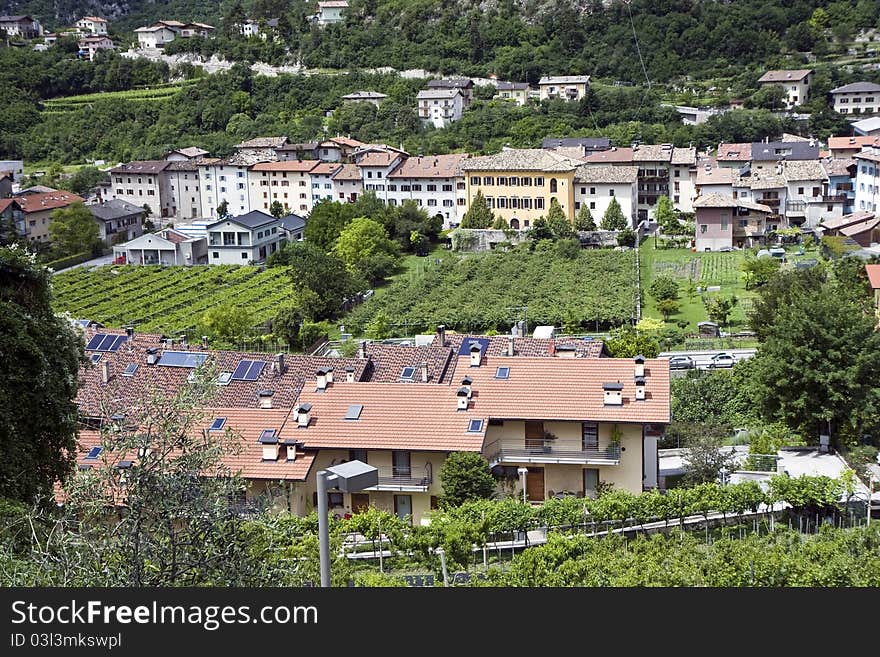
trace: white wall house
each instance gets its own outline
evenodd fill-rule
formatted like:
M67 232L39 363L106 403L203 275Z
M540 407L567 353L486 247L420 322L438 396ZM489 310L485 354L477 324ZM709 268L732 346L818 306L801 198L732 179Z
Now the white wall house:
M419 117L423 124L429 124L440 129L461 118L464 107L463 97L459 89L429 89L420 91L417 95L417 109Z
M259 211L253 211L241 216L229 217L210 224L206 228L207 232L208 264L236 264L261 263L282 246L286 238L279 219Z
M869 148L853 156L857 164L857 169L855 181L855 211L861 211L876 212L880 206L880 149L874 148Z
M693 202L696 197L696 189L695 185L697 152L695 148L674 148L670 165L670 187L669 194L674 208L679 211L689 213L694 211Z
M346 0L330 0L317 3L317 12L313 18L321 27L329 24L342 22L344 18L343 12L350 7Z
M880 85L869 82L857 82L830 90L834 110L841 114L862 115L871 115L880 113Z
M543 100L559 98L568 101L575 101L579 100L585 96L589 88L590 82L590 76L546 76L541 78L538 83L539 91L539 98Z
M331 201L335 200L333 175L341 169L342 165L334 162L320 162L309 171L311 183L311 194L312 208L316 204L324 200Z
M612 199L616 199L625 217L629 218L631 227L635 227L637 219L638 168L634 166L584 165L577 168L573 181L575 202L574 207L576 214L584 204L588 207L595 222L599 225Z
M459 223L466 210L467 201L464 178L460 168L461 162L469 155L465 153L416 157L410 157L388 175L387 202L391 205L402 205L404 201L411 200L432 216L439 214L443 217L444 228L449 228Z
M137 35L139 47L142 49L152 49L161 48L175 39L177 35L173 30L165 26L158 25L144 27L138 28L134 31Z
M199 264L207 264L205 237L193 237L172 229L165 229L152 234L144 234L126 243L113 247L114 259L121 264L129 264L146 265L150 264L187 266Z
M790 109L806 102L809 98L813 74L813 70L772 70L767 72L758 79L758 83L763 86L782 86L785 96L786 108Z
M169 161L169 166L165 169L172 206L171 208L172 216L180 218L197 218L203 216L201 197L198 165L196 161L178 161Z
M396 150L376 147L365 149L355 154L355 161L361 173L364 192L373 192L382 202L388 202L389 196L388 183L388 175L403 162L407 154Z
M507 82L501 81L496 84L496 92L493 98L496 99L507 100L515 103L520 106L525 105L529 98L529 93L530 87L528 83L522 82Z
M361 171L356 164L344 164L331 176L333 187L333 200L340 202L355 202L363 193L363 179Z
M313 204L310 171L320 163L315 160L289 160L258 163L251 168L248 179L252 208L269 214L273 202L280 202L284 207L286 212L306 216L310 214Z
M168 178L164 171L171 164L163 159L153 161L136 161L121 165L110 170L111 186L111 198L119 199L140 207L146 205L150 208L152 217L156 218L160 217L167 218L175 216Z
M100 36L87 36L81 39L78 44L80 51L87 57L89 61L93 61L100 50L114 49L114 45L111 39L105 35Z
M201 207L203 216L216 217L216 210L223 201L227 201L227 213L232 216L244 215L251 211L251 207L248 180L248 173L252 164L248 163L246 159L234 155L225 159L207 158L197 163L199 174L199 188L201 199Z
M106 20L100 17L90 16L85 16L76 23L76 27L84 33L95 35L108 35L108 24Z
M355 92L342 96L343 102L346 104L361 103L367 103L372 104L378 108L380 105L388 96L382 93L373 91L355 91Z

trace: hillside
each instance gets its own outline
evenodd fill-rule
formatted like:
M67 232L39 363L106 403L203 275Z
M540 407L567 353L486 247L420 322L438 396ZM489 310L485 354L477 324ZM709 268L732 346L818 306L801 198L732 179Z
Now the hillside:
M283 38L293 57L312 67L376 67L417 68L472 75L495 73L501 78L534 81L542 75L580 73L637 83L662 82L681 75L718 75L745 64L779 65L784 53L811 50L817 53L850 39L862 29L878 25L880 4L871 0L796 0L719 2L711 0L633 0L630 6L618 0L563 0L551 3L540 0L498 0L484 3L471 0L351 0L346 22L319 29L306 20L315 3L302 0L254 0L241 3L249 15L256 17L283 16ZM157 19L202 20L220 27L237 2L173 0L106 2L99 0L0 0L0 13L30 13L52 26L69 23L84 13L97 13L111 18L111 30L123 32ZM223 43L197 44L201 52L223 49Z

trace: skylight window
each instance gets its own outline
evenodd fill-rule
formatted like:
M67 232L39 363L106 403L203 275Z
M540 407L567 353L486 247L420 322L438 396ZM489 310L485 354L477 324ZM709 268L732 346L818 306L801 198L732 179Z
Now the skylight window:
M508 367L498 367L496 371L495 379L503 379L505 380L509 378L510 368Z
M90 356L90 359L92 363L96 363L101 360L102 354L103 353L95 353Z
M409 367L404 367L401 373L401 380L410 381L414 380L415 368L408 366Z
M84 459L89 459L91 460L96 459L100 455L103 450L103 447L92 447Z
M224 426L226 421L226 417L218 417L213 419L211 426L209 427L209 431L220 431Z
M363 405L357 404L349 405L347 412L344 419L347 420L358 420L363 408Z
M232 377L232 372L221 372L218 377L218 385L228 385Z
M130 377L134 375L138 368L138 364L134 363L130 363L122 373L123 377L124 376Z
M482 432L483 426L483 419L470 419L469 422L467 432L470 433L478 433Z

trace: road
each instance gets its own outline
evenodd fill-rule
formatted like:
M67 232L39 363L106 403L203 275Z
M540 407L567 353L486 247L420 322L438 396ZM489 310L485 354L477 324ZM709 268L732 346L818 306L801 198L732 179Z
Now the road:
M678 351L660 352L658 357L686 356L690 356L694 361L697 369L710 369L709 366L712 356L719 353L728 353L732 355L737 362L748 358L754 357L757 349L752 348L748 349L722 349L711 351ZM683 372L687 370L672 370L675 372Z

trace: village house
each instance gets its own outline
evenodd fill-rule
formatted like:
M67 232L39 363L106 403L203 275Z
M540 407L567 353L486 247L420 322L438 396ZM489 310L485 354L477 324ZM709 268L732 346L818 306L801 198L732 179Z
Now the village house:
M325 26L330 24L342 22L344 19L344 13L349 7L347 0L326 0L317 3L317 11L313 18L319 26Z
M203 216L214 217L223 203L227 204L227 214L233 216L246 214L253 209L251 202L254 198L249 183L252 176L248 173L254 165L263 162L263 158L245 153L239 152L225 158L203 158L197 162L199 177L199 189L201 197L201 208ZM262 203L255 209L262 209Z
M441 79L432 79L427 82L426 87L427 90L458 90L462 96L463 102L463 108L467 108L473 100L474 82L468 78L443 78Z
M863 149L867 147L875 147L880 148L880 135L874 136L851 136L829 137L828 142L828 147L831 157L836 158L850 158Z
M88 57L89 61L93 61L100 50L114 50L114 45L111 39L105 35L95 35L84 37L78 41L78 46L81 54Z
M711 194L718 194L726 196L733 196L734 183L739 181L739 174L737 170L731 167L714 166L716 162L709 160L704 160L698 166L695 178L695 190L697 196L707 196Z
M181 266L187 266L208 264L207 251L207 239L203 236L193 236L171 228L167 228L154 233L143 234L130 241L113 247L114 264Z
M800 141L794 141L756 142L751 145L751 154L750 161L752 170L758 170L775 167L780 161L805 161L810 160L815 161L819 159L819 145L814 139Z
M782 86L784 93L784 99L787 109L803 104L809 99L811 85L813 77L813 70L773 70L765 72L758 80L759 85L765 86Z
M363 179L361 171L356 164L344 164L331 176L333 187L334 201L354 203L363 192Z
M333 179L333 175L339 171L343 165L335 162L320 162L309 171L311 183L312 207L316 204L322 201L331 201L335 200Z
M51 223L53 214L56 210L67 207L75 203L83 203L85 199L73 193L59 190L43 191L29 193L26 189L13 197L23 213L23 225L25 229L24 237L30 242L43 243L50 243L49 227Z
M108 34L108 23L104 18L92 16L86 16L76 22L76 26L82 33L99 36Z
M14 181L12 173L8 171L0 171L0 199L9 198L12 194Z
M153 24L155 25L141 27L134 30L138 40L139 49L156 49L160 48L174 40L177 36L177 32L166 26L161 24Z
M14 226L19 236L26 237L27 232L25 216L21 206L16 198L0 198L0 221L9 222Z
M24 177L24 164L22 160L0 160L0 172L7 172L11 174L13 183L19 183Z
M492 99L498 99L510 101L520 106L525 105L529 99L530 85L525 82L507 82L499 81L496 85L496 91Z
M374 192L378 199L387 203L389 198L389 174L405 161L408 156L406 152L384 145L367 145L354 153L353 158L362 177L362 183L364 192Z
M153 160L151 161L133 161L110 169L110 175L112 187L111 197L141 207L148 206L151 216L166 218L174 217L175 213L169 181L164 172L171 163L164 160Z
M880 202L880 148L869 147L853 156L858 166L855 177L855 194L854 205L856 210L871 212L877 212L878 202Z
M466 186L460 168L461 163L469 156L465 153L428 156L408 157L387 176L387 201L391 206L401 205L406 201L414 201L420 209L427 211L430 216L441 215L444 228L449 228L459 224L467 207Z
M823 220L819 226L819 231L824 236L835 236L847 238L864 247L877 246L880 242L880 214L870 211L859 210L849 215Z
M584 165L577 167L573 181L575 191L574 211L578 212L583 204L587 205L595 222L599 225L612 199L616 199L631 228L635 227L637 222L638 168L634 166Z
M858 82L831 89L831 93L833 109L841 114L850 115L871 115L880 113L880 85L870 82Z
M721 143L718 147L715 158L718 167L723 168L733 168L738 170L751 163L752 153L752 143Z
M143 208L119 199L112 199L101 203L87 206L99 227L99 238L108 246L116 243L128 241L143 234L143 223L145 212Z
M169 161L169 165L163 171L166 181L171 204L171 216L182 218L197 218L203 216L199 183L199 172L198 167L199 159L177 159Z
M188 147L177 149L167 152L163 159L170 161L189 161L196 160L209 155L209 151L196 147Z
M855 208L855 182L857 165L855 159L851 158L827 158L822 160L822 165L828 177L828 195L842 204L842 214L851 214Z
M309 215L313 206L313 194L310 172L321 163L316 160L288 160L282 161L257 163L251 168L247 178L250 191L251 206L269 214L273 202L280 202L287 212Z
M245 157L252 158L256 161L273 161L278 160L277 151L287 145L288 141L286 136L279 136L277 137L260 137L249 139L235 145L236 153L241 156Z
M513 229L529 228L537 218L546 215L553 199L557 200L569 220L574 219L574 178L576 169L582 162L545 149L507 149L495 155L468 158L460 164L465 179L468 208L472 204L478 191L482 193L488 206L496 216L502 216Z
M264 263L269 256L281 248L285 241L284 231L280 227L279 219L261 211L252 211L244 215L227 217L206 226L209 264L245 264Z
M671 181L672 186L670 199L675 209L681 212L688 213L693 212L693 202L696 196L696 188L695 184L697 161L697 152L694 147L687 148L674 148L670 161Z
M373 91L355 91L355 92L348 94L342 96L344 104L365 103L371 104L378 108L380 105L388 96L382 93Z
M845 203L845 199L829 194L828 176L818 160L783 160L780 166L782 175L786 182L786 194L785 215L787 223L795 226L813 228L823 219L842 216Z
M734 247L742 248L754 246L762 241L766 232L766 219L772 212L770 207L744 199L713 193L708 195L697 197L694 202L696 227L695 244L696 251L717 251Z
M459 89L428 89L417 92L417 114L424 125L431 125L440 130L461 118L465 105L463 96Z
M9 37L19 37L25 39L32 39L41 36L43 32L41 24L30 16L24 15L17 15L15 16L0 16L0 33L4 33Z
M880 135L880 117L871 117L854 122L851 124L854 134L860 136L876 136Z
M590 76L586 75L580 76L544 76L538 81L539 95L540 100L556 99L556 98L568 101L578 101L584 98L590 86Z

